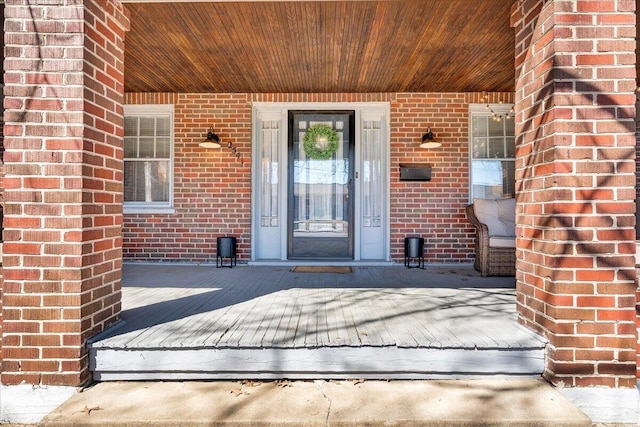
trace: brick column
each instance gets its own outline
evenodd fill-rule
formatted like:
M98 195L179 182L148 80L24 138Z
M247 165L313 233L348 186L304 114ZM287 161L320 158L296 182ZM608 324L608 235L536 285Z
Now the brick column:
M5 4L5 65L4 246L3 267L4 315L2 379L3 384L29 383L39 384L80 385L89 379L86 340L117 320L120 308L123 153L123 43L128 21L121 5L112 1L34 0L29 1L7 0Z
M516 30L517 216L517 302L520 321L549 339L545 377L555 383L570 386L634 387L636 383L636 351L634 261L635 243L635 123L635 2L619 0L591 1L569 0L525 0L514 3L511 23Z

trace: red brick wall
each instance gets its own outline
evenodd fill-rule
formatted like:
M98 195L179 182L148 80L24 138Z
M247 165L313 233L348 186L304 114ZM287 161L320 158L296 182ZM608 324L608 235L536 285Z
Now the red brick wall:
M5 1L5 128L4 200L5 204L3 273L4 279L2 383L18 383L80 385L89 379L86 340L115 320L119 311L121 244L123 41L127 21L120 7L110 1L90 2L69 5L34 1L28 2Z
M122 5L112 0L106 1L84 1L85 12L84 69L82 186L82 235L77 237L82 244L80 273L82 281L80 285L80 343L83 353L79 366L72 368L80 370L81 377L86 375L88 366L85 344L87 339L102 331L117 320L121 309L122 226L123 181L124 93L124 38L129 22Z
M150 215L126 214L124 224L124 255L126 260L204 262L215 262L215 236L228 234L238 236L240 260L250 259L251 189L251 102L389 102L391 107L391 250L394 260L401 262L403 255L403 238L407 235L421 235L425 237L427 260L433 262L471 262L473 258L473 235L464 213L464 208L468 202L468 103L482 103L480 93L388 94L137 94L129 93L126 102L130 104L175 104L175 165L174 194L175 214ZM399 180L399 164L405 162L430 162L433 166L432 180L428 182L408 182ZM221 150L207 150L197 146L212 125L224 144ZM437 149L425 150L418 148L422 135L429 125L443 146ZM236 161L224 146L225 142L232 142L242 154L244 165ZM491 94L490 102L512 102L512 93Z
M634 262L635 244L635 125L634 121L635 55L635 1L542 1L526 0L513 5L512 23L516 30L516 114L517 156L516 171L518 198L517 219L518 251L517 296L520 321L549 338L545 377L555 383L570 386L589 386L634 387L636 383L636 350Z
M391 104L391 254L394 261L402 261L404 254L404 237L417 235L425 238L425 257L433 262L471 262L473 255L473 238L464 210L468 203L469 191L468 104L464 94L446 93L428 94L397 94ZM424 163L432 164L432 180L428 182L400 181L399 163ZM436 137L443 144L440 148L428 150L420 148L419 144L427 127L431 127Z
M640 241L640 227L639 223L640 217L640 135L640 120L638 120L638 101L636 100L636 182L636 253L638 250L638 245ZM636 359L636 377L640 380L640 266L636 265L636 334L638 339L636 343L637 354ZM640 96L637 88L636 90L636 99ZM637 40L635 44L639 44Z
M636 267L636 378L640 380L640 302L640 268Z
M4 208L3 196L4 190L4 136L3 132L4 118L4 114L1 122L2 128L0 128L0 207ZM2 312L3 281L1 260L0 263L0 367L3 359L2 344L3 329L2 324L3 317ZM4 4L0 6L0 21L2 24L3 29L4 27ZM0 41L0 46L4 52L4 36ZM0 247L0 257L2 256L1 245ZM0 383L1 381L1 368L0 370ZM0 242L3 240L0 234ZM4 82L4 75L1 81ZM0 223L2 220L0 217Z
M636 246L638 246L638 242L640 242L640 211L640 111L637 110L640 103L640 83L636 75L636 162L636 168L635 172L636 178ZM637 288L636 293L636 329L638 337L637 345L636 374L637 378L640 379L640 268L636 267L636 284ZM636 14L636 34L638 31L640 17ZM637 53L640 46L640 41L636 36L636 51Z
M215 237L222 235L235 235L238 239L239 258L247 259L250 253L251 175L251 104L247 94L127 94L127 104L173 103L175 107L174 140L174 200L175 214L150 215L134 214L125 215L123 235L125 258L139 260L205 262L215 262L216 254ZM199 147L198 143L204 140L210 125L221 138L222 148L214 150ZM237 160L226 146L229 141L241 152L243 163Z
M636 178L636 251L638 251L638 245L640 241L640 227L639 223L640 215L640 124L638 108L638 97L640 94L636 88L636 172L635 170ZM640 380L640 266L636 264L636 334L638 338L636 342L637 355L636 358L636 377ZM636 40L636 45L638 45L638 40Z

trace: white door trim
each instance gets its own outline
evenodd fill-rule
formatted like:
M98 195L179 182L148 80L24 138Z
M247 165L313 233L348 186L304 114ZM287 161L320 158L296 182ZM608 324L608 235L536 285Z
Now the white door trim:
M251 261L287 261L287 232L286 228L287 220L287 193L288 175L287 171L288 151L288 110L348 110L355 111L355 171L358 176L362 176L362 156L360 143L362 118L372 112L378 112L384 122L384 132L386 144L384 148L384 160L386 173L384 179L382 193L384 201L384 258L376 261L390 261L390 151L389 143L390 139L390 103L386 102L303 102L299 103L291 102L279 103L257 102L253 104L252 123L252 205L251 228ZM280 129L280 166L278 170L278 181L280 226L279 237L280 257L276 259L260 259L258 238L260 226L261 133L260 124L260 117L265 115L272 117L279 117ZM355 179L354 231L354 261L361 261L361 235L362 231L360 179Z

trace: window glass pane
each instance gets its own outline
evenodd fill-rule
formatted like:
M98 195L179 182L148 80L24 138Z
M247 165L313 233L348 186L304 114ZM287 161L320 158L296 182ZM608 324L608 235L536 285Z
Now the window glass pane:
M510 136L506 138L506 152L505 157L508 158L515 158L515 137L511 136Z
M145 188L144 167L143 162L129 161L124 161L124 202L135 201L144 201Z
M505 120L496 121L492 119L488 120L489 130L488 128L489 136L504 136L504 124Z
M514 135L515 129L514 120L503 118L499 121L494 120L491 112L471 112L471 127L470 131L471 151L470 201L474 198L486 198L491 199L515 197L515 139Z
M139 127L139 136L155 136L155 119L152 117L140 117Z
M137 156L137 139L135 138L125 137L124 144L124 157L127 158L136 158Z
M473 192L473 198L497 199L514 197L515 179L515 162L511 161L503 161L481 160L472 162Z
M501 137L495 138L489 138L488 141L489 150L488 157L491 158L504 158L505 156L504 137Z
M161 207L168 207L171 201L172 183L172 164L171 160L173 147L171 126L172 122L171 113L149 116L131 114L125 117L124 164L124 201L128 203L143 204L147 203Z
M170 150L171 148L170 139L168 138L158 138L156 141L156 158L170 158L171 154Z
M154 146L154 142L155 144L154 138L140 138L139 143L139 158L151 158L155 157L154 154L155 151Z
M473 137L473 149L472 154L473 158L486 158L488 154L488 146L487 148L488 142L486 138Z
M168 117L158 117L160 118L156 118L156 135L159 136L170 136L170 121Z
M512 118L504 121L505 129L505 134L508 135L515 135L515 121L512 116Z
M480 137L484 137L488 136L487 120L487 116L475 115L472 119L472 132L474 136Z
M124 132L125 136L137 136L138 130L138 121L137 117L125 117L124 122Z
M146 202L167 202L169 199L169 190L170 186L168 173L170 165L169 161L125 161L125 168L124 191L125 201Z
M151 171L152 201L155 202L165 202L169 201L169 173L170 161L158 161L156 162L148 162Z
M511 198L515 197L515 161L502 161L503 175L503 188L502 197L507 198Z

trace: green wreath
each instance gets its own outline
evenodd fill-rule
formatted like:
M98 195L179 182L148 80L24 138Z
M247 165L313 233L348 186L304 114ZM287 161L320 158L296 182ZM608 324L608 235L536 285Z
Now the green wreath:
M312 159L325 160L332 158L339 146L339 135L330 127L323 124L319 124L312 126L307 130L303 140L303 144L304 150L307 156Z

